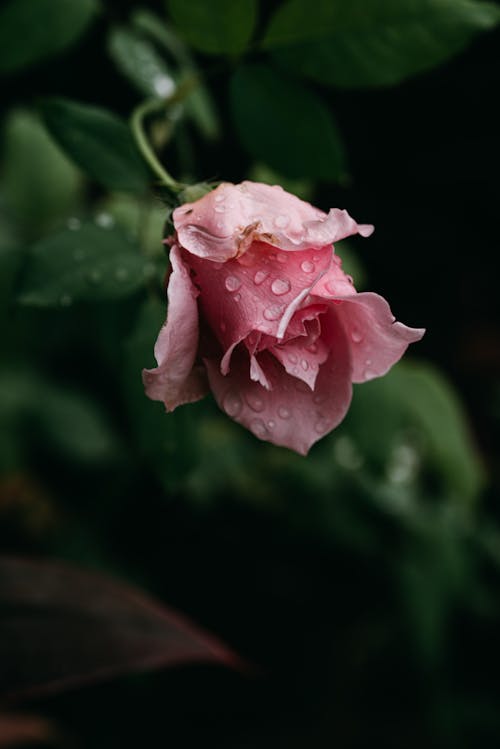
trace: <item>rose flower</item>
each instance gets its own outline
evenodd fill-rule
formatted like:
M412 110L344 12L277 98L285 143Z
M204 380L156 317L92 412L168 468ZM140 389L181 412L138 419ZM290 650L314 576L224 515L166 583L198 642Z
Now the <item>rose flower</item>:
M210 390L225 413L261 439L306 454L312 444L336 427L344 418L352 398L352 385L383 375L403 355L409 343L419 340L425 332L396 322L386 301L374 292L357 292L334 250L333 243L355 233L368 236L374 231L372 225L358 225L345 211L333 209L325 213L276 186L247 182L236 185L225 183L195 202L180 206L173 212L175 235L169 239L172 270L168 283L168 315L154 348L158 367L142 373L147 394L151 399L163 401L168 411L201 398Z

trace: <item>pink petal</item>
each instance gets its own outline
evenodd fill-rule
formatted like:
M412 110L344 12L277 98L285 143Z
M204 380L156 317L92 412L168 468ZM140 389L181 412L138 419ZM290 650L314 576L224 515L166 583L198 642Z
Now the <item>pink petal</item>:
M357 293L351 277L344 273L342 269L342 261L340 257L334 253L331 257L331 262L326 272L321 275L310 292L316 296L328 299L353 295Z
M229 348L247 337L252 331L278 338L283 317L286 321L285 332L297 306L320 276L331 265L332 249L328 247L318 250L309 250L293 253L282 252L264 243L254 243L248 256L221 263L215 263L183 252L183 258L194 271L194 282L200 291L200 302L203 316L220 342L224 351L228 352L227 364L230 354Z
M262 241L284 250L300 250L323 247L352 234L359 233L363 236L368 236L374 228L369 225L359 225L344 211L332 209L328 215L304 201L286 192L279 186L271 186L247 181L240 184L223 183L198 201L181 206L174 211L173 218L180 244L194 255L220 262L242 255L254 241Z
M240 346L234 353L230 374L225 377L221 374L218 359L205 359L211 389L220 407L233 419L247 428L260 439L289 448L305 456L313 444L333 429L342 421L349 407L352 391L350 379L351 369L349 347L343 330L334 314L330 312L324 315L323 338L331 354L319 370L314 392L302 381L288 374L268 351L259 355L273 389L267 390L259 384L251 381L249 374L248 353Z
M385 374L402 356L410 343L420 340L425 333L425 329L410 328L399 322L396 322L388 304L384 298L372 292L364 292L345 298L335 307L335 311L345 330L350 345L353 368L352 382L363 382Z
M327 360L330 351L322 339L312 343L307 337L301 337L289 341L282 345L278 345L270 349L271 353L275 356L289 374L304 381L308 386L313 391L320 366Z
M155 347L155 357L159 366L155 369L143 370L143 380L148 397L154 400L164 401L167 410L171 411L180 405L198 400L208 392L205 374L203 368L195 365L198 343L198 314L196 297L198 293L190 278L189 268L184 263L177 245L173 245L170 254L172 269L168 285L168 313L166 322L159 334Z

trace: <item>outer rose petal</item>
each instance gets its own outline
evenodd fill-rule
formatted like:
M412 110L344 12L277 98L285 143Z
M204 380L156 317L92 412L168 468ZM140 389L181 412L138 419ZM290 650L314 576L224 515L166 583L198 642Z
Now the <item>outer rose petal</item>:
M177 406L198 400L208 392L205 374L202 367L194 367L198 343L198 315L196 299L198 292L191 280L189 272L182 259L178 246L174 244L171 249L170 258L172 269L168 285L168 312L167 319L159 334L155 347L155 357L159 366L152 370L143 369L143 380L148 397L154 400L164 401L167 411L174 410Z
M303 382L288 374L270 353L264 351L260 356L265 365L266 374L271 381L272 389L267 390L259 384L251 381L249 375L248 353L240 347L235 353L230 373L225 377L221 374L218 359L205 359L211 389L219 405L230 417L250 430L257 437L277 445L284 446L306 455L311 446L340 423L347 412L352 397L350 352L346 336L334 313L330 311L322 317L323 339L330 350L330 355L319 371L314 392Z
M359 225L344 211L332 209L328 215L279 187L245 181L241 184L223 183L195 203L185 204L174 211L173 218L179 243L192 254L215 261L220 262L242 255L254 241L261 241L287 251L320 248L358 232L363 236L368 236L373 230L372 225Z
M335 308L336 313L344 328L350 344L353 370L352 381L356 383L367 381L385 374L402 356L410 343L420 340L425 333L425 329L410 328L396 321L386 300L379 295L371 292L364 292L344 298Z

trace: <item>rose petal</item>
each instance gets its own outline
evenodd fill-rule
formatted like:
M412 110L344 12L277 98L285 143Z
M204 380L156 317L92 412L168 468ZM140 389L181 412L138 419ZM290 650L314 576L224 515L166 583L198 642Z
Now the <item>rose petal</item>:
M306 336L289 341L283 345L279 345L269 349L270 351L284 367L289 374L305 382L311 390L314 390L317 376L321 365L327 360L329 353L327 346L322 339L312 343Z
M243 254L254 241L262 241L286 251L302 250L322 247L356 233L367 236L373 231L372 225L358 225L345 210L332 209L328 215L304 201L286 192L279 186L271 186L247 181L240 184L223 183L195 203L185 204L174 211L173 218L180 244L192 254L215 261L222 262Z
M148 398L163 401L168 411L174 410L177 406L198 400L208 392L205 374L202 367L194 367L198 343L198 315L196 298L198 293L190 278L189 270L183 261L177 245L173 245L170 254L172 269L168 285L168 312L167 319L159 334L155 347L155 357L159 366L154 369L143 369L143 380Z
M329 267L318 279L311 290L311 294L324 298L331 299L353 295L357 293L351 277L346 274L342 269L342 259L333 252Z
M395 320L388 303L380 295L370 292L363 292L343 299L341 304L336 306L335 311L345 330L350 345L353 368L352 380L357 383L364 382L385 374L402 356L410 343L420 340L425 333L425 329L411 328Z
M194 271L194 282L200 291L200 301L203 316L220 342L229 359L231 347L243 340L253 331L277 338L283 316L289 322L297 307L304 299L304 290L308 290L331 264L332 249L328 247L321 250L310 250L294 253L284 253L264 243L255 243L251 250L252 263L233 259L221 264L202 259L184 252L183 257Z
M221 374L218 359L205 359L211 389L219 405L230 417L250 430L260 439L289 448L305 455L314 443L337 426L344 417L351 401L352 389L350 380L351 368L349 348L345 334L335 315L330 311L324 316L323 339L330 353L326 362L320 367L314 392L302 381L290 376L270 353L264 352L259 356L273 389L267 390L259 384L251 381L248 373L249 367L247 351L241 346L234 353L230 374L225 377Z

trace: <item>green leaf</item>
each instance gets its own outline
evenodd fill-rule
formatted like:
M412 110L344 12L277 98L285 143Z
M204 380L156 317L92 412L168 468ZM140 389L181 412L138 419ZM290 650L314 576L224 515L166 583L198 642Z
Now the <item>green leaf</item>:
M397 365L386 375L357 387L351 408L343 428L367 463L367 469L371 468L398 489L418 479L418 474L431 474L438 493L468 503L476 498L483 484L484 472L471 438L463 408L456 393L451 385L438 370L428 364L405 361Z
M35 244L31 249L19 300L22 304L40 307L66 307L77 301L88 301L112 299L128 296L136 291L155 275L155 266L140 255L135 245L119 230L112 228L104 228L88 223L51 236Z
M76 41L85 31L99 7L96 0L8 0L0 10L0 73L9 73L25 68L62 52Z
M109 189L145 193L149 182L147 168L138 151L129 128L119 117L107 110L65 99L52 98L45 101L42 106L42 113L46 124L51 134L72 160L94 179Z
M7 207L22 236L31 240L47 232L56 223L77 210L82 194L82 175L67 158L50 137L37 115L24 110L15 110L9 114L5 126L3 182Z
M257 0L212 0L208 2L204 0L169 0L168 7L173 20L181 33L189 43L198 50L211 54L220 54L237 55L245 49L252 35L257 19Z
M396 84L408 77L433 68L462 50L480 32L494 27L500 20L500 8L491 3L472 0L353 0L344 3L339 0L316 0L313 12L309 0L288 0L277 11L271 20L263 42L265 48L274 50L279 61L297 72L320 82L345 87L379 86Z
M245 147L257 160L261 160L286 177L297 178L312 177L338 181L345 173L345 159L343 145L335 122L328 108L318 95L299 82L291 79L263 64L253 64L238 68L231 81L230 92L232 113L238 133Z
M108 50L110 55L118 68L140 92L148 96L166 97L172 94L176 88L176 84L170 70L165 62L155 49L154 45L137 32L121 28L116 28L111 31L108 41Z

